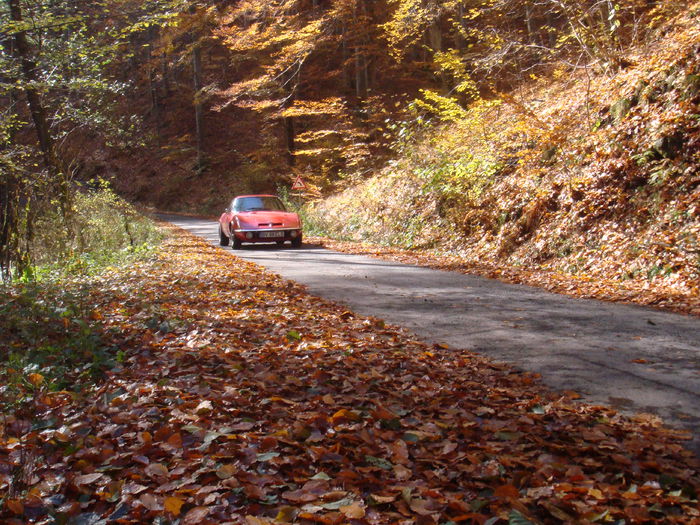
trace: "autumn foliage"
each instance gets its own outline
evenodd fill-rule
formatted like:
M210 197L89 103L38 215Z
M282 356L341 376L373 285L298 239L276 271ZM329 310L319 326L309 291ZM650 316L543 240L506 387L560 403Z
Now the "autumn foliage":
M74 382L57 391L48 388L47 379L34 370L23 378L27 396L15 412L0 419L0 517L4 523L95 523L105 519L127 524L180 519L180 523L477 523L557 523L564 522L689 523L700 518L696 500L700 473L696 459L678 442L679 435L660 426L653 416L623 417L609 408L577 404L573 393L553 394L540 387L536 377L493 363L464 350L422 344L400 330L309 295L299 286L176 230L156 258L136 268L115 270L94 282L82 318L105 346L119 351L121 356L94 387ZM19 332L2 333L2 344L20 348L25 344Z
M372 177L311 205L307 216L320 230L337 239L368 242L415 250L442 249L443 264L483 270L490 275L521 275L515 279L578 295L662 305L698 314L700 217L698 205L700 133L696 118L700 101L697 9L662 23L662 38L629 51L626 68L604 73L589 65L574 69L562 64L549 76L535 76L515 93L501 93L500 98L472 104L468 110L455 105L433 107L443 119L441 126L424 127L403 123L408 139L395 142L399 155Z
M0 8L0 267L3 279L33 281L35 264L60 259L79 272L91 270L83 249L111 247L105 261L132 255L156 237L111 191L94 192L105 178L130 199L166 208L215 213L235 192L277 189L302 174L316 203L303 209L310 227L347 239L379 241L409 249L450 248L446 256L393 251L390 255L444 268L468 270L581 295L641 302L698 313L700 34L698 1L497 0L303 0L52 2L7 1ZM574 393L548 393L533 376L488 361L465 350L425 345L401 330L313 297L299 287L177 230L154 257L138 265L51 286L16 283L0 288L0 522L35 523L367 523L690 523L699 521L700 465L683 444L684 434L664 428L654 416L624 417L609 408L579 404ZM108 227L90 239L88 226L99 219Z
M547 0L533 3L510 0L289 0L112 2L108 7L77 2L34 3L12 0L0 13L0 50L2 114L0 160L7 175L3 180L3 273L30 265L34 218L57 197L66 230L71 231L71 192L78 182L106 178L127 198L163 208L216 214L235 192L275 191L301 173L308 184L307 198L318 199L360 184L382 171L384 183L376 183L398 202L366 206L376 221L408 208L397 224L386 224L386 242L417 246L425 232L439 231L438 244L463 243L477 256L519 265L544 264L564 273L615 273L618 279L673 278L675 289L689 292L695 279L697 226L678 228L685 221L695 222L697 122L697 63L694 59L698 2ZM327 215L340 217L325 229L333 234L349 223L354 238L373 235L359 212L347 218L331 200ZM608 219L621 224L634 216L631 232L616 230L603 243L581 234L581 230L609 231ZM594 269L596 260L621 260L630 264Z

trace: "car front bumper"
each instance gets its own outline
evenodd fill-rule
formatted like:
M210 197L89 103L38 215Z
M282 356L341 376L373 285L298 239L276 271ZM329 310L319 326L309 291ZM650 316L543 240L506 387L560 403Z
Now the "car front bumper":
M269 229L237 229L233 231L236 238L243 242L267 242L288 241L292 241L301 237L302 233L301 229L295 228L291 229L283 228L273 228Z

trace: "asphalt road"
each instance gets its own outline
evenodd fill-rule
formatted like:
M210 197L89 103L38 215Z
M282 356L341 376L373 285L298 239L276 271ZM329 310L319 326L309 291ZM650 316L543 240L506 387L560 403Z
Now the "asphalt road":
M691 430L694 438L687 445L700 456L700 319L641 307L566 297L531 287L503 283L495 280L335 252L315 246L304 245L301 249L279 248L275 245L257 245L234 251L222 248L228 252L264 266L286 278L307 285L310 293L346 305L358 314L375 316L413 331L422 340L471 350L522 369L540 373L545 384L556 390L575 390L588 402L609 405L627 414L644 412L658 415L669 425ZM162 218L218 245L217 223L210 221L163 214Z

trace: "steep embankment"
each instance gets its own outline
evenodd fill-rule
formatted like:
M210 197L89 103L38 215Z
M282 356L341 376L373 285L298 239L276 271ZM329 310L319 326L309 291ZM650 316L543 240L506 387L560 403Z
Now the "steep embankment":
M415 139L400 145L401 155L372 178L312 206L309 217L329 233L341 239L366 240L410 248L441 248L482 263L562 274L585 280L602 279L638 289L657 291L662 295L698 295L700 276L700 26L700 3L669 24L659 33L658 40L629 54L626 69L607 73L593 67L562 66L546 79L534 79L527 88L478 105L437 131L413 131Z

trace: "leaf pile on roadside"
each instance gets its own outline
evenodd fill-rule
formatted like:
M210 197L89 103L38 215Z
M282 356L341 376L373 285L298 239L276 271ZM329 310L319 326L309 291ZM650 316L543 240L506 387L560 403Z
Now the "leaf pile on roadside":
M379 320L349 314L344 308L308 295L303 288L176 230L156 259L132 270L116 270L95 283L91 296L105 337L126 354L123 361L90 396L49 395L38 403L52 423L40 428L18 417L0 422L0 519L5 523L103 523L138 523L179 519L181 524L294 522L311 524L454 523L665 522L686 523L700 518L697 501L699 474L697 460L679 443L680 436L649 418L630 420L605 407L583 405L544 389L535 378L465 351L425 345Z

